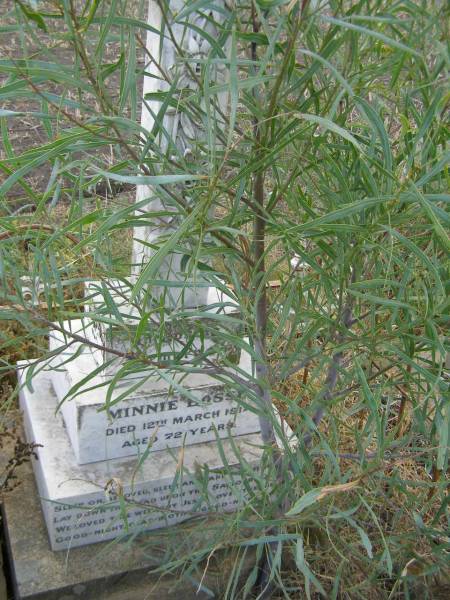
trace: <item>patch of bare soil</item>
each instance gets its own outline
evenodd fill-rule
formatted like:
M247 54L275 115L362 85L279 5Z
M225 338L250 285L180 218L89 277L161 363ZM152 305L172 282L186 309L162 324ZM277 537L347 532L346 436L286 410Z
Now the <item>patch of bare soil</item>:
M32 34L18 28L21 12L18 4L13 0L2 0L0 11L0 60L14 61L17 67L20 59L27 58L54 64L56 69L59 65L76 69L74 47L66 40L67 28L63 19L48 19L48 33L35 28ZM60 110L49 102L39 102L24 95L12 93L7 100L1 102L0 108L24 113L21 117L3 119L2 143L0 139L0 160L12 155L17 156L55 140L58 134L50 120L45 125L42 119L33 118L29 113L33 111L58 114L58 126L59 130L76 126L76 121L83 122L83 117L75 112ZM112 201L116 195L121 195L121 200L134 199L134 189L129 189L124 186L109 186L101 185L87 193L87 199L93 202L97 197L105 201ZM39 167L24 178L27 184L38 194L45 191L55 161L51 161ZM80 100L74 89L46 82L30 81L29 88L34 94L45 91L61 95L68 99ZM26 198L20 185L16 184L8 193L9 210L21 212L34 209ZM112 64L119 59L120 46L118 42L113 41L107 44L103 61ZM106 88L113 102L119 98L119 74L115 73L107 79ZM141 70L144 66L144 55L142 48L145 38L144 32L136 29L136 45L138 49L137 68ZM138 17L140 1L132 0L126 5L127 17ZM39 9L43 12L56 13L55 2L39 2ZM7 69L0 67L0 86L12 81ZM112 146L103 153L106 164L115 158ZM139 80L137 115L141 113L142 76ZM96 107L96 100L87 94L81 99L82 103ZM87 41L87 51L93 51L95 44L95 27L92 36ZM0 171L0 181L6 179L9 174L4 169ZM85 77L87 73L81 68L80 76ZM84 2L78 1L75 5L84 6ZM74 119L64 118L64 112ZM62 198L62 202L70 200ZM94 151L97 157L99 151Z

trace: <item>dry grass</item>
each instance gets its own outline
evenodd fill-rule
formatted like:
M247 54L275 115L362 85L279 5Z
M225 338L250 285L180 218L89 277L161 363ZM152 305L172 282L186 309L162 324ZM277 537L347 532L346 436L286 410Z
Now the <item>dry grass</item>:
M450 488L449 474L442 474L439 483L432 481L433 474L428 467L429 449L420 450L421 441L412 433L413 417L408 397L405 410L400 414L400 400L390 407L392 413L388 420L388 429L398 440L411 439L402 449L383 460L374 457L366 463L369 470L375 465L372 475L363 480L361 490L367 503L373 512L373 516L361 507L358 511L358 522L366 522L366 531L371 541L374 558L384 552L382 534L395 540L393 555L398 562L393 569L414 578L414 598L447 598L450 593L450 573L440 570L433 574L436 558L433 540L422 534L417 524L418 511L425 525L435 530L435 543L450 542L447 517L442 509L443 496ZM326 536L318 521L317 526L301 530L305 542L305 554L311 568L326 590L331 594L338 572L340 581L338 598L346 599L363 598L369 600L405 598L403 583L381 576L368 581L366 564L355 557L358 547L364 554L358 530L348 525L331 528ZM353 411L360 401L358 393L352 393L333 407L319 425L320 434L328 441L331 437L330 425L333 420L333 438L338 440L338 446L333 449L338 457L340 473L345 473L345 480L356 480L361 474L360 461L347 456L359 457L355 433L363 431L369 416L368 410ZM303 370L287 379L279 389L286 398L286 402L275 400L280 411L294 431L302 431L301 418L292 416L289 406L293 401L306 411L311 407L314 396L320 392L323 381L315 381L313 386L305 384L310 372ZM324 456L316 456L307 475L313 486L321 486L327 462ZM359 503L357 492L350 491L333 499L333 506L347 512ZM302 588L304 580L298 573L292 556L286 556L287 580L292 579L292 585ZM311 598L321 598L320 594L312 593ZM326 508L321 514L326 523ZM377 451L373 444L367 451ZM387 408L380 405L380 414ZM350 559L348 552L349 547L353 549ZM442 516L435 521L440 510Z

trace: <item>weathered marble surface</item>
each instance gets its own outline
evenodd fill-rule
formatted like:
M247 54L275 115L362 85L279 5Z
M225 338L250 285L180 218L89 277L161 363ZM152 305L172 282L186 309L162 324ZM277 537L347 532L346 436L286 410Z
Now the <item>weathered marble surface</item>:
M56 398L48 374L42 371L33 378L33 393L24 385L20 397L27 439L43 445L37 450L39 458L33 464L52 549L58 550L111 539L124 534L126 529L119 498L124 497L131 503L126 511L129 531L157 529L177 523L191 517L193 513L203 513L211 510L220 512L233 511L248 500L239 474L233 475L233 489L229 486L230 478L215 470L224 468L217 442L198 444L175 451L164 451L151 453L139 466L136 458L97 462L82 466L78 465L60 415L55 415ZM262 452L260 435L254 434L235 438L234 442L247 462L257 469ZM231 444L223 439L222 446L228 465L237 464L237 459ZM208 490L209 508L205 505L202 487ZM21 383L25 381L25 371L21 368ZM208 474L201 468L208 464Z
M82 334L92 341L106 348L92 353L97 366L105 364L102 375L108 377L115 374L125 361L110 351L116 351L123 353L131 352L130 340L134 339L135 333L142 314L130 303L131 289L122 283L113 280L106 282L93 281L86 284L85 296L86 300L85 308L88 317L95 313L95 317ZM211 358L215 359L216 353L210 350L217 341L217 335L211 332L210 327L217 328L216 315L225 315L229 317L224 328L225 332L237 334L243 329L239 314L239 307L230 294L215 286L207 286L204 290L206 294L205 305L198 309L195 319L183 314L183 335L171 335L171 331L177 333L177 317L166 318L164 343L158 339L158 316L156 312L148 322L146 330L142 335L138 348L147 356L155 354L155 335L159 344L158 355L167 353L171 355L182 351L189 338L194 350L211 351ZM123 321L125 328L109 324L117 320L117 315L113 314L104 299L104 294L108 294ZM236 349L226 347L220 342L220 353L236 353ZM202 339L196 326L201 314L203 334ZM191 336L197 330L197 337L191 340ZM131 374L126 377L131 379L139 376ZM137 303L143 303L144 299L138 299Z
M219 437L237 436L260 431L258 416L249 405L243 406L237 403L237 393L227 386L204 374L190 374L182 379L180 375L174 375L172 381L143 378L142 385L130 393L129 397L110 406L109 411L104 410L108 390L101 375L96 375L78 390L78 396L63 401L69 391L93 371L95 360L90 349L75 343L64 352L60 352L49 363L47 369L55 391L73 448L77 462L81 464L114 458L135 455L150 446L151 452L215 440ZM51 351L64 346L63 335L55 331L51 333L50 346ZM243 371L250 371L250 357L242 352L240 367ZM111 399L112 404L125 390L122 384L113 393ZM82 331L77 321L72 321L70 326L76 331ZM67 362L75 354L76 358Z
M187 581L178 572L162 578L159 573L151 574L150 569L160 563L162 556L148 551L151 533L142 535L131 544L111 541L70 549L70 551L54 552L49 548L48 537L31 463L24 463L16 471L21 484L11 492L5 494L2 503L3 529L5 533L4 543L9 560L4 563L5 568L10 567L9 573L16 600L181 600L207 600L210 596L197 590L197 586ZM220 595L226 585L227 578L234 566L235 556L224 556L217 552L211 562L203 584ZM175 527L169 530L169 534L157 542L162 551L178 540L178 546L184 535ZM254 566L254 556L250 555L243 571L243 579ZM0 599L6 600L6 589L0 588Z
M212 132L213 122L218 130L227 128L221 115L226 114L229 94L226 90L214 95L200 103L200 109L185 109L185 100L191 95L202 94L203 74L207 68L208 87L223 84L229 79L229 70L223 62L213 60L206 64L208 57L219 59L229 54L231 31L224 28L231 3L225 0L216 0L213 11L210 6L201 6L178 20L177 16L190 4L184 0L169 0L163 13L159 0L149 0L148 23L157 31L147 31L146 47L148 51L146 73L143 88L144 101L142 111L141 126L151 133L164 100L160 95L170 91L173 85L171 102L162 119L163 132L156 132L156 143L162 152L182 164L186 162L186 171L194 173L201 167L211 163L210 158L221 145L218 132ZM138 185L136 201L139 206L136 211L137 217L149 210L169 213L154 220L154 224L135 229L133 252L134 273L137 277L155 252L155 248L176 230L182 222L182 216L169 194L153 190L150 186ZM185 306L196 306L205 304L207 289L195 286L195 282L206 282L201 271L186 272L182 265L183 253L171 252L164 260L159 269L159 279L191 283L184 288L153 286L150 291L154 300L164 294L166 307ZM188 184L177 188L185 203L193 205L192 193ZM199 29L205 32L222 47L222 55L212 49L210 43L198 33ZM186 251L197 255L198 239L185 240ZM160 30L165 30L164 41L161 45ZM166 18L170 25L172 33L168 33Z

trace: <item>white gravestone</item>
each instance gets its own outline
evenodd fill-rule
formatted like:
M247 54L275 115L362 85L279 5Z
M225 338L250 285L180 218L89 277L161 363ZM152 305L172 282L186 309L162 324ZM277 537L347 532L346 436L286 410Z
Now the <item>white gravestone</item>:
M253 407L243 408L228 386L204 375L190 375L183 380L183 386L188 392L191 402L180 394L174 399L170 383L153 377L139 390L107 413L100 408L105 405L107 390L101 380L115 375L123 363L107 351L82 350L74 344L61 356L65 364L52 372L52 379L66 424L79 462L84 463L135 454L148 444L152 451L238 435L260 431L259 420ZM199 90L195 80L196 60L203 61L210 51L210 46L192 29L185 26L185 18L172 22L176 45L167 32L162 46L159 34L148 32L147 46L154 59L148 68L149 76L144 78L144 94L169 89L169 83L161 79L161 72L168 74L182 92ZM189 335L184 334L179 337L170 334L172 314L176 316L176 306L181 303L184 310L202 302L202 321L205 327L208 319L219 313L226 313L229 322L240 326L238 308L234 301L220 289L205 286L205 282L184 281L185 275L171 269L178 260L177 255L166 258L159 277L166 277L179 286L174 288L177 297L166 298L165 338L158 354L181 352ZM203 160L198 145L205 136L201 123L193 122L185 113L172 111L165 115L163 125L177 151L197 161ZM88 311L87 325L66 324L66 329L74 329L90 340L125 354L130 351L130 341L120 328L90 323ZM132 336L139 320L128 301L130 290L111 280L109 294ZM218 23L223 22L225 14L207 9L205 17L193 12L187 17L193 25L218 38ZM84 387L96 388L78 395L72 401L64 400L72 387L105 362L109 364ZM162 225L155 230L144 227L144 237L147 243L155 244L178 224L178 216ZM149 100L148 105L143 107L142 125L151 132L161 101ZM251 373L250 357L234 348L226 348L242 372ZM153 27L162 28L162 14L157 2L151 1L149 5L149 21ZM102 301L101 285L93 283L87 289L88 303L98 310L98 303ZM133 250L136 261L148 261L153 253L148 246L135 242ZM149 211L159 211L168 208L160 196L154 196L148 206ZM149 409L157 400L166 408L158 418L149 419ZM214 67L209 79L227 81L226 69ZM208 331L202 340L203 350L212 348L215 341ZM56 351L65 341L55 333L51 338L51 349ZM145 355L152 355L151 333L159 328L148 322L150 346L143 349ZM180 14L186 3L176 0L170 4L173 14ZM153 192L147 187L138 185L137 198L152 196ZM169 150L167 138L161 134L158 139L162 148ZM131 377L117 381L116 397L124 391L119 388ZM105 321L115 317L105 304ZM222 96L219 101L221 111L226 111L226 98ZM216 405L213 411L208 409L208 398ZM145 379L145 373L136 373L134 379ZM159 294L152 289L153 298ZM182 57L177 51L182 47ZM171 407L177 405L172 414Z
M138 466L135 458L99 462L81 466L77 464L61 415L55 418L56 399L48 374L42 371L33 378L33 393L25 385L24 362L19 364L21 384L20 403L24 416L27 439L42 445L36 449L39 458L33 464L52 550L58 550L108 540L129 532L156 529L175 524L199 514L212 511L224 512L232 511L248 502L248 496L239 474L223 473L223 460L217 450L217 445L210 443L190 446L172 453L168 451L156 452ZM234 443L242 454L242 458L257 472L261 455L259 434L235 438ZM230 466L237 463L237 458L230 443L224 439L223 451ZM127 507L124 514L122 499L126 501ZM208 492L206 498L203 491L206 486ZM207 463L207 470L201 469Z
M258 418L253 407L234 395L233 389L204 374L191 375L187 378L149 377L145 370L136 380L118 377L121 361L105 376L106 369L83 384L83 379L110 358L108 352L78 344L55 331L50 334L53 357L45 369L33 374L31 390L25 386L27 363L20 365L21 401L28 441L42 445L37 450L40 459L33 463L52 549L56 550L113 538L130 531L164 527L208 511L231 511L249 502L248 492L237 471L239 459L235 451L257 472L262 452ZM196 89L196 79L178 54L179 47L191 60L203 60L210 50L192 30L174 21L173 30L178 42L176 46L167 34L163 46L159 45L159 36L148 33L148 47L168 74L186 90ZM194 274L187 282L178 255L166 258L159 276L177 284L165 307L169 310L203 305L204 311L236 313L236 307ZM203 160L199 146L204 134L200 123L194 123L184 114L173 111L166 115L163 126L170 134L174 148L192 162ZM218 27L212 20L222 21L226 2L219 1L213 4L219 10L201 15L192 11L187 18L198 28L205 30L212 36L218 35ZM82 319L63 323L64 330L75 332L88 340L105 343L104 330L95 331L88 311ZM158 241L179 225L175 217L161 222L159 227L142 231L145 242ZM149 68L151 76L145 78L144 93L167 89L168 84L159 80L153 61ZM133 255L137 270L151 257L152 251L138 241L134 244ZM137 192L138 200L149 197L149 209L167 208L162 198L153 198L151 189L140 187ZM162 17L158 2L149 0L149 22L154 27L161 27ZM149 101L150 110L143 109L142 123L149 129L153 126L153 113L158 110L159 102ZM250 359L244 352L238 359L240 373L250 372ZM126 299L115 299L121 313L135 318ZM111 397L106 394L105 381L114 374L118 379ZM123 339L113 339L110 348L128 350ZM172 13L182 10L186 4L180 0L170 2ZM225 82L227 74L219 69L213 77ZM124 389L131 384L135 391L122 397ZM166 340L167 347L173 352L174 340ZM124 521L123 499L127 507ZM158 290L152 289L152 295L158 297ZM189 202L188 186L184 195Z

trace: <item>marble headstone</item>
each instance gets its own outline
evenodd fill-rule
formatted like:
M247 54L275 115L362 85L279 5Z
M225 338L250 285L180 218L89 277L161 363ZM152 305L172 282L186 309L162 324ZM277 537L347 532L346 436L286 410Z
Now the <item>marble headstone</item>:
M33 464L52 549L59 550L114 538L122 534L165 527L210 511L232 511L248 502L248 491L244 488L237 466L239 461L233 446L242 453L242 457L257 473L261 452L259 434L235 437L233 445L226 439L221 442L223 453L222 457L217 443L206 443L187 446L176 451L159 451L139 462L133 457L80 465L76 461L70 441L61 416L55 417L56 398L48 373L42 371L33 378L33 392L26 385L26 362L19 364L20 381L23 385L20 396L20 403L24 416L27 439L41 445L37 449L38 459Z
M50 332L51 359L45 368L36 371L28 388L27 363L19 365L21 389L20 398L28 441L38 444L38 459L33 464L52 549L59 550L110 539L128 533L165 527L211 511L232 511L250 502L252 479L247 468L245 486L239 473L239 460L244 460L257 477L262 451L257 410L229 384L223 383L202 372L182 377L166 370L140 371L135 378L121 377L123 361L112 361L107 349L127 355L127 340L104 327L95 327L93 314L88 309L80 319L59 324L67 332L78 332L85 343L56 331ZM174 37L165 35L163 44L157 30L162 30L164 18L158 0L149 0L149 23L153 29L147 32L147 51L156 59L149 62L144 83L145 100L142 113L142 126L152 135L163 93L176 81L180 94L200 93L199 76L211 49L207 37L221 40L225 56L229 47L226 32L221 29L227 14L227 1L217 0L213 10L185 11L190 5L182 0L171 0L166 6ZM159 280L168 282L169 286L149 285L144 294L151 308L164 298L165 318L170 319L187 309L211 311L207 318L222 310L236 311L237 307L208 285L208 279L200 272L184 272L182 255L176 251L164 258L158 273ZM180 226L182 216L172 210L163 191L138 185L136 214L166 214L151 226L142 227L134 232L132 281L137 278L160 244ZM163 131L155 138L163 152L172 152L193 168L204 163L205 130L203 120L195 120L182 109L168 109L163 120ZM226 83L229 74L222 63L212 61L209 82ZM234 365L244 377L252 373L250 356L238 349ZM124 310L130 324L137 315L127 311L131 303L126 296L114 299L118 311ZM220 93L208 109L226 114L227 93ZM194 202L189 184L174 189L189 204ZM162 342L171 350L183 348L184 340L174 343L170 336ZM161 78L161 67L169 79ZM107 388L112 376L115 386ZM215 136L214 149L220 145ZM203 29L208 37L198 35Z
M99 375L89 378L84 386L79 387L81 382L92 373L95 360L89 347L75 343L63 352L58 352L47 368L58 400L54 408L59 405L73 448L77 462L81 464L137 454L146 450L153 451L211 441L231 435L237 436L260 431L257 411L229 385L223 384L206 374L172 375L170 380L152 377L142 381L140 387L128 393L124 399L118 400L125 393L123 385L116 388L107 403L107 388ZM64 339L61 333L53 331L50 340L50 350L64 347ZM242 352L239 366L243 371L250 370L250 357ZM81 326L75 320L71 324L74 331L82 331ZM77 390L72 398L69 394L72 388Z

